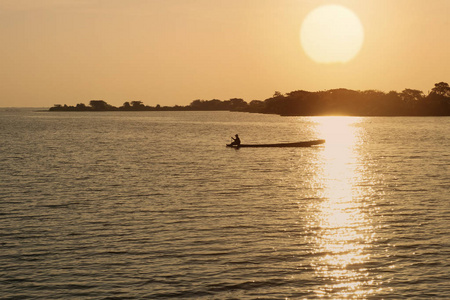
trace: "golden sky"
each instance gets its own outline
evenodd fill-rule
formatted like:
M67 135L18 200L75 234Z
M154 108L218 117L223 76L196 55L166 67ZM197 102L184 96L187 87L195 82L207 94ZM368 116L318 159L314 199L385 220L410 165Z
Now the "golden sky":
M236 97L249 101L270 98L276 90L285 93L299 89L314 91L343 87L358 90L375 89L387 92L391 90L401 91L406 88L420 89L426 93L439 81L450 82L450 0L444 0L229 0L0 0L0 107L47 107L59 104L89 103L91 99L101 99L119 107L124 101L142 101L147 105L186 105L196 99L215 99L225 100ZM364 33L364 41L358 54L346 63L323 64L315 62L303 50L300 37L301 26L308 13L323 4L338 4L352 11L360 20Z

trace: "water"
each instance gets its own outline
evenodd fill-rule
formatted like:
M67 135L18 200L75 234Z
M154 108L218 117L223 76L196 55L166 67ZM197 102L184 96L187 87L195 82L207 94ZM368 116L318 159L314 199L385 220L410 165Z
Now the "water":
M450 118L408 118L292 117L222 112L159 112L57 113L25 111L1 111L0 116L0 299L7 299L282 299L339 299L343 298L374 299L450 298L450 206L449 202ZM327 140L326 144L309 148L253 148L231 149L224 147L237 132L244 143L289 142L322 138Z

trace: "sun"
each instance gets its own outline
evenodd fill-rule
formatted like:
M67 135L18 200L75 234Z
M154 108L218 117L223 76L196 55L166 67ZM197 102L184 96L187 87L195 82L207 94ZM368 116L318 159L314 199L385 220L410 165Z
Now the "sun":
M300 37L302 46L307 55L313 60L318 63L346 63L353 59L358 53L362 46L364 38L364 29L359 19L355 13L348 8L338 5L325 5L317 8L310 12L303 21L300 32Z

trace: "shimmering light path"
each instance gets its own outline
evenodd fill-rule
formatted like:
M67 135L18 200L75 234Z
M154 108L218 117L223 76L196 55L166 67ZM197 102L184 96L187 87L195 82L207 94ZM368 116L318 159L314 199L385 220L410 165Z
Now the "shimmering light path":
M308 228L311 232L312 251L316 255L312 264L315 269L316 275L327 282L324 286L314 291L319 296L333 294L343 298L353 297L360 298L370 295L376 287L376 278L368 272L366 265L370 263L370 250L376 231L372 222L372 212L370 208L373 195L371 188L372 183L361 184L370 177L358 152L358 144L364 141L364 129L357 125L363 120L359 118L341 117L327 117L319 119L317 128L319 135L327 139L327 144L319 157L318 170L315 179L321 187L318 193L318 198L316 202L311 202L309 206Z

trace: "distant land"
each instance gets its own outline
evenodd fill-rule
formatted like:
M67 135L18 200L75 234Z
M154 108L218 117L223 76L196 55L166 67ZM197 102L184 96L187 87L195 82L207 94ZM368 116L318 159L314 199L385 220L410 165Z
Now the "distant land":
M436 84L426 96L422 91L413 89L405 89L400 93L393 91L386 93L376 90L357 91L344 88L313 92L299 90L284 94L276 91L272 97L264 100L253 100L248 103L240 98L234 98L222 101L217 99L207 100L195 100L186 106L146 106L140 101L125 102L121 107L112 106L103 100L91 100L88 106L82 103L72 106L56 104L48 111L229 111L274 114L285 116L311 116L334 115L359 116L450 116L450 88L448 83L440 82Z

